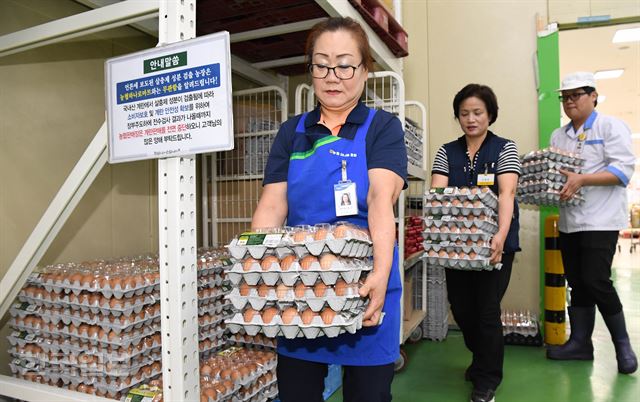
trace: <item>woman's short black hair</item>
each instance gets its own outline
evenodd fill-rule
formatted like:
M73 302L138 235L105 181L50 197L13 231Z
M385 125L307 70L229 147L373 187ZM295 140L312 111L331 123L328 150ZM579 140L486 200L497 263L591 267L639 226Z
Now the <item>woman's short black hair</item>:
M487 111L490 117L489 125L493 124L497 119L498 115L498 105L496 96L492 89L486 85L476 84L468 84L455 95L453 102L454 115L457 120L459 117L459 109L462 102L468 98L472 97L476 97L484 102Z

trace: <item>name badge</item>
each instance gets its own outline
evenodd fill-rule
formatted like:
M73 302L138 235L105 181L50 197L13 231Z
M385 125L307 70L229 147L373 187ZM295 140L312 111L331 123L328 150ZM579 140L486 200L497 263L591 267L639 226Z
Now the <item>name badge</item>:
M345 181L347 182L340 182L334 185L334 195L336 216L343 216L356 215L358 211L357 203L356 182Z
M491 174L487 173L485 174L478 174L477 179L477 185L480 186L487 186L494 185L495 181L495 174L491 173Z

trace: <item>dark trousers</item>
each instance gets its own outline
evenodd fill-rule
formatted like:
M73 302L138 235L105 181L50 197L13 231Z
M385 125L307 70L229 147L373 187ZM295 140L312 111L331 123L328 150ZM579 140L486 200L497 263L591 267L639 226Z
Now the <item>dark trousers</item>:
M279 399L283 402L323 402L324 380L328 371L327 364L312 362L278 355L277 376ZM391 384L394 374L394 363L386 365L378 366L343 366L343 402L391 402Z
M571 305L578 307L592 307L596 305L603 316L615 315L622 310L622 305L611 279L611 266L618 239L618 231L585 231L572 233L560 233L559 242L565 272L568 283L571 288Z
M500 305L509 283L515 253L509 253L502 256L502 270L482 271L467 271L447 269L446 274L448 297L453 315L463 334L465 344L472 353L473 357L468 372L475 388L481 390L496 389L501 382L503 377L504 343Z

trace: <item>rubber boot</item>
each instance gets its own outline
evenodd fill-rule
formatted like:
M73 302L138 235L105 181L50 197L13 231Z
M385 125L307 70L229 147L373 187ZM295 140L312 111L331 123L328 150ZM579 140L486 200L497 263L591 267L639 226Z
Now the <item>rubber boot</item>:
M603 317L608 328L615 348L619 373L628 374L635 372L637 370L638 364L636 356L631 346L625 323L624 315L622 311L614 315Z
M583 307L571 306L568 308L571 327L571 332L569 340L564 345L547 348L547 358L555 360L593 360L593 345L591 339L595 323L595 307Z

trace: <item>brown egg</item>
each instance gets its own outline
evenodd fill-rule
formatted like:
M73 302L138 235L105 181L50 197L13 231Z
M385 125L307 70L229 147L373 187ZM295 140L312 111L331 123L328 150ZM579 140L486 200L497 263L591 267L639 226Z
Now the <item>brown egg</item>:
M454 251L450 251L448 254L448 257L451 258L456 258L458 257L458 253Z
M217 399L217 394L216 390L212 387L208 387L210 388L205 388L203 391L203 395L210 399L215 400Z
M123 289L128 290L136 288L136 282L134 277L125 277L124 279L123 277L121 284L123 288Z
M243 269L244 271L248 271L252 268L253 264L257 263L259 262L255 259L251 257L249 257L243 261Z
M278 309L274 307L269 307L263 311L261 315L263 322L267 324L271 323L273 319L278 313Z
M296 298L303 298L305 294L306 289L307 289L305 285L301 282L297 282L294 288L294 293Z
M252 308L249 307L244 311L243 316L245 322L251 322L254 316L257 312L257 311Z
M276 290L277 298L281 300L281 299L285 299L288 295L291 288L291 287L284 285L286 284L280 283L282 284L277 285Z
M220 373L220 377L224 379L229 379L231 378L232 370L230 369L222 369Z
M320 263L321 269L325 270L329 270L334 262L335 261L337 261L337 257L335 255L331 254L322 254L320 258Z
M112 289L112 290L117 288L122 289L122 279L116 276L110 276L109 281L110 288Z
M334 291L337 296L345 296L347 293L348 286L346 282L342 279L338 279L335 284L334 287Z
M470 228L470 232L472 233L476 233L478 230L478 228L474 225L473 224Z
M333 234L335 238L345 238L349 230L349 228L348 226L343 224L344 225L340 225L335 228Z
M240 295L243 296L248 296L250 292L251 287L246 282L242 282L242 283L239 288Z
M92 274L86 274L84 275L83 275L80 281L80 285L89 288L94 288L97 282L95 276Z
M447 251L443 249L442 249L438 252L438 256L441 257L446 258L448 255Z
M327 289L327 285L320 281L318 281L314 286L313 290L316 297L321 297L325 296Z
M291 324L294 318L298 315L298 310L294 307L287 307L281 315L282 321L285 324Z
M302 243L305 242L306 238L309 233L306 231L297 231L299 232L295 232L293 238L294 242L298 243Z
M280 266L282 271L288 271L293 263L297 260L296 259L295 255L291 254L286 256L280 261Z
M260 263L262 271L267 271L271 269L273 263L278 264L279 261L277 257L273 256L267 256L262 259L261 264Z
M313 312L311 309L307 309L302 312L301 317L303 324L308 325L309 325L315 316L317 316L317 313Z
M437 252L433 250L429 250L428 255L428 256L433 257L437 256L438 254Z
M257 291L258 289L258 295L261 297L267 297L267 293L268 294L271 287L263 283L259 285Z
M329 231L325 228L320 228L318 229L317 229L314 235L314 240L319 241L317 240L322 240L326 239L328 232Z
M89 305L94 306L100 305L99 304L101 299L101 295L98 293L94 293L89 296L88 301Z
M109 304L110 307L114 309L120 309L124 307L124 300L122 299L118 299L114 297L115 298L110 299Z
M304 257L303 258L300 264L303 270L307 270L311 268L311 265L318 261L317 257L316 257L312 255L308 255Z
M93 338L97 336L99 332L99 327L95 326L91 326L87 331L87 333L88 337Z
M79 285L83 278L83 275L79 273L75 273L69 276L69 282L73 285Z
M336 312L330 308L328 307L326 308L325 308L321 311L320 315L323 321L326 325L330 325L333 321L336 314Z
M477 255L477 253L473 251L472 251L468 254L470 260L471 259L476 259Z

